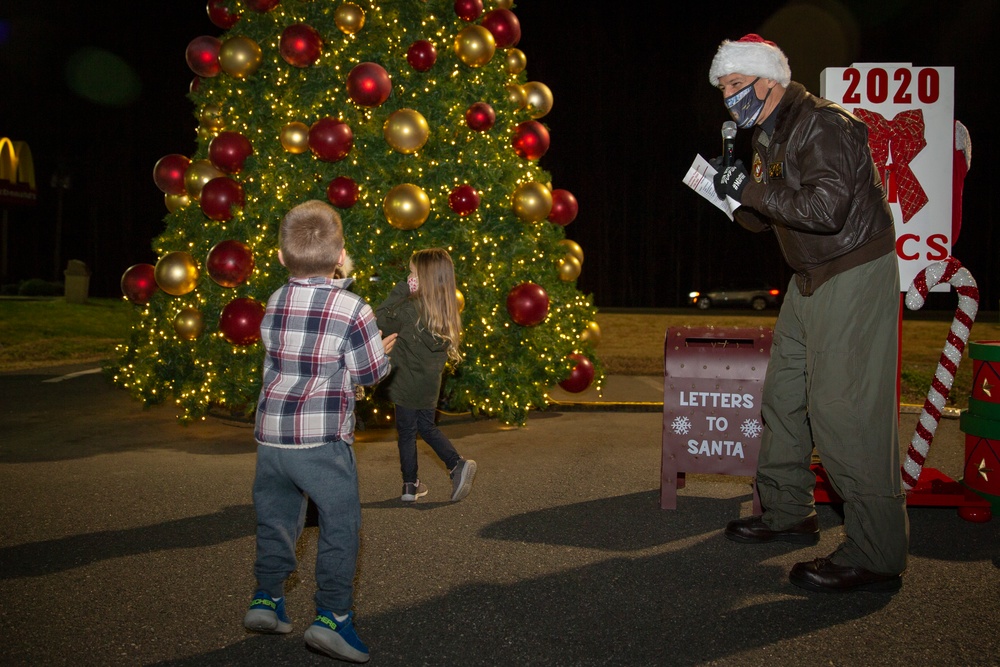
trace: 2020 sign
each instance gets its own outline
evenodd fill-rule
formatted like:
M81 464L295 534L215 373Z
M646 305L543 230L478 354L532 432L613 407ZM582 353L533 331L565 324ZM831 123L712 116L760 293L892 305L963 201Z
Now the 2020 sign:
M914 73L913 68L898 68L890 72L883 68L876 67L863 72L856 68L846 68L843 72L843 80L847 85L842 100L842 104L882 104L887 102L904 105L918 104L934 104L940 99L940 76L938 70L933 68L923 68Z

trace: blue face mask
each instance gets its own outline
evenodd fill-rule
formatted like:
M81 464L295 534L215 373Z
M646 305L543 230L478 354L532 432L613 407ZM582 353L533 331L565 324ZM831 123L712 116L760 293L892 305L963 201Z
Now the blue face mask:
M728 97L724 98L724 104L739 128L744 129L752 127L758 118L770 93L770 88L763 101L756 96L754 85L759 80L759 76L750 84Z

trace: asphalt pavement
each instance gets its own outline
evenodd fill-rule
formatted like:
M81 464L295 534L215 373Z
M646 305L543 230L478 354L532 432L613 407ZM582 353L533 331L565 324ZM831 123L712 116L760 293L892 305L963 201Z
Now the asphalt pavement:
M979 524L962 520L954 507L910 507L911 555L902 590L894 595L863 593L828 595L802 592L786 580L792 564L832 552L844 535L837 505L819 504L822 538L816 547L734 544L721 534L726 522L751 511L750 478L689 474L674 511L659 509L663 379L611 376L600 394L553 391L553 408L532 414L526 427L511 428L461 415L443 415L441 425L463 455L477 460L480 470L472 492L463 502L449 503L449 479L428 447L420 445L420 476L431 492L412 506L399 502L400 478L393 431L360 432L356 445L363 510L362 545L355 591L357 629L371 649L371 665L906 665L1000 665L1000 518ZM252 590L255 522L251 496L255 451L250 424L213 418L187 426L179 424L169 404L146 409L85 365L0 375L0 625L0 656L4 665L306 665L339 664L305 651L301 634L311 620L317 528L308 526L299 543L300 568L287 587L287 605L296 630L286 637L249 635L240 624ZM955 479L964 467L964 437L955 418L944 418L938 427L927 465ZM918 415L908 410L901 415L901 449L909 442Z

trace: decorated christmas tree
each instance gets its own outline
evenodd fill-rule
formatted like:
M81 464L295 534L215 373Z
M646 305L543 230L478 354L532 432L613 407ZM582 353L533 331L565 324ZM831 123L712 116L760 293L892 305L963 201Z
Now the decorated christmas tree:
M530 409L544 407L546 393L557 384L577 392L602 379L592 351L600 337L592 301L576 289L584 254L563 230L578 214L573 194L554 187L539 161L550 146L549 130L541 120L553 106L552 93L544 83L527 80L525 53L516 48L522 29L509 0L484 9L481 0L208 0L208 15L222 34L195 37L186 48L186 61L196 75L188 93L199 123L194 153L165 155L152 170L166 202L165 230L153 243L158 263L132 265L122 277L122 294L136 305L133 327L112 370L115 381L146 403L175 400L183 420L204 416L213 408L246 415L253 413L261 381L260 321L266 300L288 277L276 258L280 218L294 205L313 198L328 201L342 214L347 250L354 261L352 289L375 307L408 272L409 257L416 248L445 247L454 259L462 312L464 360L445 376L441 406L523 424ZM375 419L388 419L376 392L358 403L359 412Z

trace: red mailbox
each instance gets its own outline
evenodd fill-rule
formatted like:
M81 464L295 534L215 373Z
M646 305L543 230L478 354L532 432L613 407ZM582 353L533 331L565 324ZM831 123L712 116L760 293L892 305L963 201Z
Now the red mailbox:
M763 424L760 411L764 377L769 357L773 333L770 328L670 327L665 337L664 360L664 391L660 505L662 509L676 509L677 489L684 487L684 473L723 474L755 477ZM754 513L760 513L760 502L754 492Z

